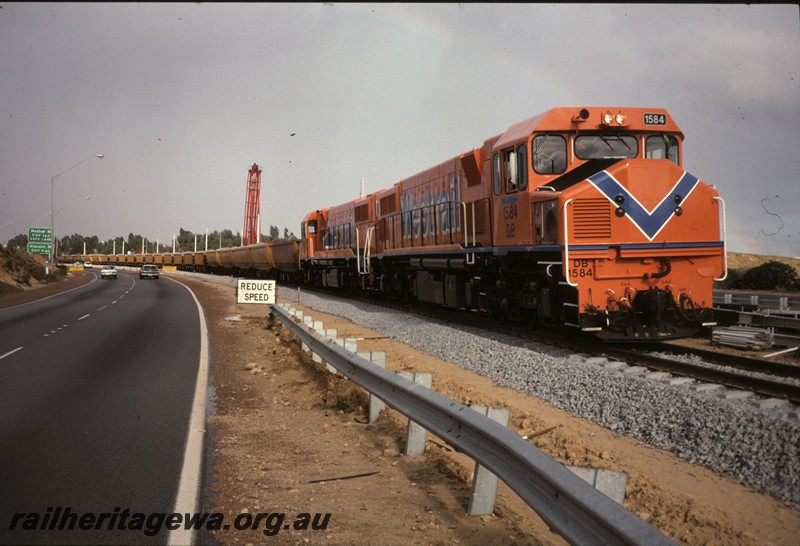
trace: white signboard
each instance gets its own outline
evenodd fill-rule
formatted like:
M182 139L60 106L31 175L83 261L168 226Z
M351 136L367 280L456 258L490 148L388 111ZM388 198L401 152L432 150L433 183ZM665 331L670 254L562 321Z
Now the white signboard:
M238 279L237 288L237 303L275 304L275 291L276 281L272 280L258 280Z

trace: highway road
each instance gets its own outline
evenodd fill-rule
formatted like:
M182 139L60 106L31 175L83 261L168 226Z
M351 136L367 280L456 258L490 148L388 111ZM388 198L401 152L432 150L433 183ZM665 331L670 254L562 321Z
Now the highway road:
M188 288L167 278L140 280L135 274L120 272L118 280L101 279L97 270L95 279L87 285L40 301L0 310L0 544L168 544L167 524L158 514L174 512L199 370L205 374L201 344L206 328L199 305Z

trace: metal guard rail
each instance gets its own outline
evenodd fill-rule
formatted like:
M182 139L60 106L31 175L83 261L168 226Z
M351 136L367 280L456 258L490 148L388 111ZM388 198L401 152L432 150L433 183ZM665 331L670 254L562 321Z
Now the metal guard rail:
M503 426L462 404L380 367L320 336L307 326L296 322L286 310L277 305L272 307L272 313L315 353L349 379L413 421L487 468L512 489L559 534L572 544L586 544L675 545L671 539L587 483L563 465Z

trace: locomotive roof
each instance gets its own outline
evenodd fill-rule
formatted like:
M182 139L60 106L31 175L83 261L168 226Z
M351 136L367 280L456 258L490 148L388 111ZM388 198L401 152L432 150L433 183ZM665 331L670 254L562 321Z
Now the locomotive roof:
M590 130L604 130L619 129L619 126L609 126L601 123L601 117L604 113L609 111L615 114L619 112L625 113L627 120L625 127L629 130L654 130L660 132L676 132L682 134L679 128L664 108L621 107L595 106L593 107L557 107L510 126L505 132L501 134L492 147L496 150L527 139L535 131L545 132L550 131L556 132ZM666 123L662 125L645 125L643 120L645 114L664 114Z

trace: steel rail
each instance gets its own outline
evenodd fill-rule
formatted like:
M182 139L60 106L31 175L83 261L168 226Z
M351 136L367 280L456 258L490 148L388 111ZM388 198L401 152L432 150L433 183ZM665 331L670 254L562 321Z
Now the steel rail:
M800 379L800 365L787 363L779 361L771 361L764 358L756 358L743 356L694 347L685 346L674 343L654 343L649 349L674 354L690 354L698 356L708 362L748 371L756 372L788 378Z
M766 396L785 399L795 404L800 404L800 387L795 384L754 377L665 358L641 353L632 350L609 346L601 353L605 356L651 369L691 378L696 380L719 384L736 389L747 390Z
M492 472L520 496L556 532L572 544L587 544L674 545L674 541L584 481L566 467L508 429L464 405L376 365L318 334L306 325L295 322L289 311L281 306L272 306L272 313L318 356L351 380L433 434L469 456Z

